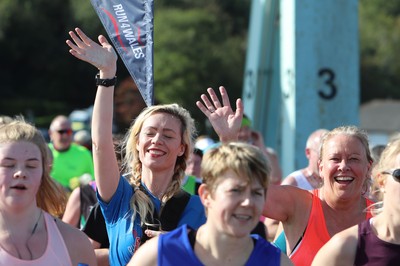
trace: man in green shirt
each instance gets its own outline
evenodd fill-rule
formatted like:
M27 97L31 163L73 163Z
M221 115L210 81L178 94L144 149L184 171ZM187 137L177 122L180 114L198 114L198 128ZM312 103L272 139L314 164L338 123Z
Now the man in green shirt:
M90 174L92 181L94 178L94 172L92 156L89 150L82 146L73 143L73 133L70 120L66 116L60 115L55 117L50 125L49 134L51 142L49 146L53 156L53 160L51 176L63 186L71 191L79 183L74 185L71 179L75 179L80 177L85 174Z

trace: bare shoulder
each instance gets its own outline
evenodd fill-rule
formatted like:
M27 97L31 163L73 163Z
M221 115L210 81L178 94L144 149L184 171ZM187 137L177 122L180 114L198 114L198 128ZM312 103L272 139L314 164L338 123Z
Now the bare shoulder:
M358 224L343 231L338 233L331 238L319 251L315 257L312 265L353 265L355 260L358 238Z
M149 240L144 244L135 252L132 258L128 264L128 266L140 265L147 266L155 266L157 265L158 253L158 244L159 236L158 236Z
M92 246L87 236L82 232L78 229L67 224L56 218L56 223L65 243L71 258L73 265L77 265L79 263L85 263L89 265L97 265L94 251Z

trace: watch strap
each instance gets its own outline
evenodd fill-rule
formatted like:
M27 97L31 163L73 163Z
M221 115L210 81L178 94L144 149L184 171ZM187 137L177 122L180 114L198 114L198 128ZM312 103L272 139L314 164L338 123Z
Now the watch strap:
M100 78L100 74L98 74L100 73L96 74L95 79L96 82L96 86L102 86L106 87L115 86L117 79L117 78L115 75L114 78L110 79L102 79Z

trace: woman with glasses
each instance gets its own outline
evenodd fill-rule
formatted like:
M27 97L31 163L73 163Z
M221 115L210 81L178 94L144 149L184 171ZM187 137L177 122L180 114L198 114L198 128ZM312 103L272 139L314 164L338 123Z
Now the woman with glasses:
M382 154L378 163L374 168L373 172L383 195L382 207L374 210L378 214L372 218L358 224L335 235L327 244L322 247L313 261L313 265L374 265L378 266L387 265L400 265L400 164L400 140L395 140L386 147Z

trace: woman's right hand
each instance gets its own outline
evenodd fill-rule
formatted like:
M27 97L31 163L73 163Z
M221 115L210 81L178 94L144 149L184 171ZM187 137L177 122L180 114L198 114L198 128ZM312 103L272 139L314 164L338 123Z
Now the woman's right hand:
M233 141L237 141L238 137L238 133L241 125L243 114L243 104L240 98L236 100L236 109L234 112L231 107L228 94L226 90L222 85L219 88L222 100L222 105L215 92L212 88L208 88L207 92L208 92L209 97L205 94L201 94L201 101L196 102L197 107L206 115L219 137L222 142Z
M98 40L100 45L92 40L84 34L84 32L78 28L75 28L75 32L70 30L69 34L73 41L69 40L66 41L67 45L71 48L69 51L72 55L81 60L88 62L100 70L100 78L110 78L115 76L116 72L116 62L118 58L117 54L112 46L103 35L99 35Z

